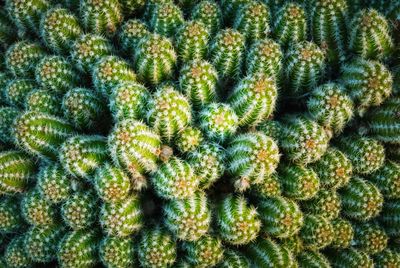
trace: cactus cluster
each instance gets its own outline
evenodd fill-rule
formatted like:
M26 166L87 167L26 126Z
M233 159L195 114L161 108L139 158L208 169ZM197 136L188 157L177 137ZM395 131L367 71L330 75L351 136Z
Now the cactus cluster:
M20 268L39 267L84 268L160 268L398 268L400 264L400 61L399 45L400 3L387 0L95 0L0 0L0 267Z

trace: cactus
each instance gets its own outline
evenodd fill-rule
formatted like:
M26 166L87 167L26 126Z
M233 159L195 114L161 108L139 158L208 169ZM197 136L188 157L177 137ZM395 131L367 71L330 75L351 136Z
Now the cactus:
M366 221L377 216L382 209L383 199L382 195L374 184L370 183L359 177L353 177L347 185L341 190L340 194L342 202L343 214L348 217L357 220L362 221Z
M339 249L342 248L346 248L350 247L354 237L354 232L352 224L348 221L339 217L331 222L334 232L334 236L333 240L331 244L331 247Z
M25 102L25 109L30 111L37 112L46 113L52 115L56 115L56 116L61 114L61 106L60 104L61 100L58 94L54 92L50 92L44 89L34 90L29 92L26 97Z
M65 228L57 226L55 227L49 226L51 227L31 227L24 235L24 247L27 254L32 261L42 263L46 263L50 262L54 260L56 255L57 249L54 245L61 239L65 232Z
M203 140L203 136L201 132L198 128L191 127L189 126L184 129L178 133L174 143L178 150L183 153L191 152L195 150L199 147Z
M40 28L41 28L40 34L47 47L59 54L67 54L72 47L73 42L78 39L83 32L79 23L78 18L74 15L68 10L64 8L53 8L48 11L43 15Z
M387 97L389 97L392 91L392 85L393 81L392 76L388 69L382 64L376 61L360 59L357 59L347 64L342 66L342 75L340 80L355 103L356 109L359 115L363 115L368 107L380 105Z
M21 201L21 211L23 218L24 216L25 221L32 225L39 226L50 226L55 224L57 220L57 208L48 201L43 198L40 193L37 189L32 189L24 195Z
M316 268L330 268L331 266L329 261L323 254L316 251L309 250L307 251L301 252L297 257L297 262L298 260L299 267Z
M302 208L306 213L320 215L324 217L329 220L332 220L338 217L341 209L341 201L339 195L335 191L327 190L321 190L311 199L302 204Z
M200 181L200 189L208 189L213 184L223 175L225 168L224 164L225 156L222 148L218 144L212 143L204 143L199 146L197 150L190 153L188 157L190 166L191 166L194 172Z
M135 51L136 47L138 44L140 40L144 38L150 33L145 23L139 20L135 19L130 19L125 22L122 26L119 35L120 44L123 50L129 54Z
M296 261L292 254L288 249L274 241L268 238L260 238L253 243L247 246L246 250L246 255L252 262L256 267L296 267Z
M236 114L230 105L221 103L211 103L202 110L199 115L200 127L204 132L207 137L212 141L223 142L231 137L236 131L238 127L238 118Z
M236 80L241 76L241 70L242 62L244 59L245 40L245 36L239 32L235 30L229 28L219 32L216 36L210 47L210 58L212 59L212 63L215 67L218 73L220 79L225 80L229 79L232 80Z
M128 175L119 167L115 166L108 162L97 169L94 177L95 187L98 195L104 202L111 203L116 203L121 202L128 197L131 190L136 185L131 185L131 181Z
M72 231L66 234L61 241L59 247L57 254L58 261L62 267L71 268L75 267L88 268L93 267L98 261L97 253L98 235L96 230L80 230L76 231Z
M293 236L299 232L303 224L303 215L298 204L291 200L286 198L277 196L278 197L274 197L266 198L258 203L258 209L262 223L262 230L272 237L283 238L287 238Z
M83 230L91 227L97 221L98 211L97 212L98 201L93 191L89 191L85 192L83 190L79 190L64 202L61 208L61 215L65 224L74 230Z
M135 66L139 79L147 82L152 85L157 85L166 80L172 77L175 67L177 59L177 56L173 46L170 40L157 34L149 34L147 37L142 39L138 44L134 54Z
M278 240L280 243L280 245L284 247L291 252L293 256L297 256L298 255L305 250L305 248L303 244L303 242L299 235L298 234L287 238L286 238Z
M238 251L229 249L224 251L224 258L217 267L220 268L250 268L251 266L250 260L241 253Z
M14 138L12 135L12 130L10 127L15 119L16 118L20 115L20 111L16 108L12 107L0 107L0 142L7 144L11 144L14 142Z
M400 164L391 161L387 161L382 168L377 171L371 175L368 179L376 185L379 189L385 198L390 199L396 199L400 198Z
M388 241L388 237L384 230L378 225L373 223L354 224L354 237L353 241L354 247L359 249L371 255L379 253L383 251L387 246Z
M104 115L106 108L99 94L90 89L86 88L73 88L66 93L63 98L62 103L62 109L64 112L64 117L70 121L77 129L83 130L88 129L92 129L98 127L104 119Z
M400 253L397 252L393 250L387 249L376 255L375 254L374 259L375 267L378 268L392 267L396 267L400 266Z
M251 188L251 192L254 196L262 198L275 197L282 195L282 187L277 175L275 174L265 178L264 179L260 184L254 185Z
M400 236L400 219L399 215L400 211L400 204L399 200L389 200L385 202L381 213L379 219L380 222L384 228L385 232L391 237L396 237Z
M11 194L24 192L27 189L35 174L35 161L23 152L18 151L14 150L4 151L0 152L0 193L4 193Z
M20 236L15 236L7 246L4 253L4 260L7 266L5 267L22 268L27 267L31 267L32 263L33 263L31 259L26 252L24 246L24 235L18 235Z
M291 45L305 41L307 36L307 20L306 13L304 9L300 4L294 3L287 3L278 10L272 23L272 34L281 45L285 47L289 47Z
M43 197L48 201L55 204L65 201L71 197L73 188L73 183L68 175L61 165L53 163L48 163L40 168L39 174L37 176L37 186L38 190Z
M120 2L119 0L121 7L121 11L127 16L131 15L132 14L139 14L140 11L145 7L146 1L144 0L121 0Z
M132 238L129 237L125 238L106 236L101 240L99 247L99 252L100 258L103 264L104 265L111 268L123 268L134 267L135 261L133 257L134 255L134 244Z
M195 241L199 239L208 232L211 221L211 212L209 208L207 198L205 194L201 192L199 192L194 195L184 200L171 200L162 208L165 216L165 224L170 231L178 238L185 241Z
M246 56L246 73L249 75L254 75L260 73L270 76L278 78L280 74L282 66L282 62L283 54L280 47L278 43L277 43L271 39L266 38L266 39L256 42L250 47L248 52Z
M202 22L204 25L208 30L209 34L213 36L214 35L220 30L222 23L222 16L220 7L216 2L212 1L205 0L200 2L193 8L191 15L191 19L197 21Z
M334 238L334 231L332 225L328 219L322 216L318 215L306 215L304 218L304 224L300 232L300 236L303 241L305 247L312 249L321 249L331 244Z
M94 172L96 168L100 166L108 157L107 138L100 136L83 136L74 136L68 139L61 145L59 154L60 162L64 169L70 174L75 177L80 178L84 178L89 179Z
M169 37L173 37L176 33L180 26L183 24L184 20L183 14L179 7L175 5L172 1L167 1L164 3L160 3L156 4L150 20L149 19L149 24L152 31L158 34Z
M139 261L142 266L146 268L157 267L172 267L176 260L177 256L177 245L175 239L168 233L164 230L158 227L156 227L142 232L140 239L138 243L138 255Z
M260 184L273 173L277 167L280 158L278 146L272 139L260 132L255 132L253 133L248 133L239 135L232 139L232 140L227 148L228 170L235 178L235 186L238 191L243 191L254 184Z
M294 119L288 124L284 125L282 132L282 137L280 143L281 147L288 159L298 164L309 164L318 161L323 156L327 149L329 140L328 135L324 129L314 121L307 118L299 117Z
M317 192L319 191L320 185L319 179L316 173L310 168L305 167L297 165L287 165L280 168L278 175L283 188L283 194L288 197L298 200L308 200L316 196Z
M206 27L202 22L196 21L185 22L178 31L176 39L176 45L179 59L183 62L187 63L193 60L205 59L208 47L209 35L208 29Z
M227 243L234 245L242 245L247 244L255 240L257 237L261 227L261 222L256 209L252 206L248 204L246 199L242 196L238 196L228 195L222 200L217 209L216 216L219 233L222 239Z
M339 251L332 252L328 257L331 262L331 266L334 268L350 268L354 267L373 268L374 266L373 260L370 258L368 254L362 251L357 250L353 248L349 248L347 249L343 249Z
M361 174L369 174L379 169L384 165L385 155L385 151L383 145L379 142L371 138L359 136L350 136L346 137L342 137L337 144L339 148L345 153L352 163L354 172Z
M228 102L232 107L239 119L239 127L245 127L257 125L264 120L270 117L275 109L275 104L277 99L278 91L276 83L274 78L261 74L258 74L246 77L239 82L228 99Z
M224 19L224 23L228 24L232 23L233 19L237 17L239 12L242 7L249 3L251 3L251 0L224 0L219 2L222 9L222 14Z
M185 243L183 246L186 252L186 256L188 261L195 266L200 267L212 267L216 265L222 261L223 257L224 251L221 240L215 237L211 236L205 236L196 241L190 242Z
M97 91L101 93L105 96L109 96L115 86L116 86L120 83L127 82L136 82L136 75L127 62L115 56L105 56L98 61L95 65L93 70L92 77L93 83Z
M297 44L296 44L287 52L285 60L285 66L287 66L284 76L290 94L296 96L302 95L303 94L317 86L323 75L325 67L325 54L316 44L309 42L302 42Z
M7 15L6 11L2 10L1 12L0 10L0 46L4 48L7 48L10 44L14 42L16 38L14 31L14 25L10 19Z
M45 56L45 52L43 48L38 44L33 42L25 41L19 41L10 46L5 53L5 63L8 69L14 76L19 77L27 77L32 76L34 70L39 61Z
M186 162L179 159L179 158L174 157L169 159L169 161L161 165L152 177L151 179L155 192L161 197L165 199L185 199L190 197L194 195L199 186L200 181L189 164Z
M71 55L72 59L76 66L79 70L84 72L88 72L92 71L93 66L97 61L103 57L111 54L111 45L107 39L99 35L91 34L84 34L79 37L72 45Z
M158 89L150 100L148 106L148 112L147 116L149 124L158 132L162 139L169 143L176 136L178 132L182 131L191 121L192 117L190 104L187 98L176 90L173 85L165 84Z
M44 88L55 92L63 94L69 89L75 87L78 83L78 76L77 72L73 69L69 61L62 57L58 56L46 56L38 63L36 67L35 74L36 80L39 85Z
M20 108L24 108L24 106L26 102L26 95L27 95L37 87L37 86L33 80L23 79L16 79L11 81L10 81L3 90L5 96L6 102L12 106L14 106Z
M349 26L349 50L364 58L371 59L377 59L385 57L389 55L394 45L389 32L389 24L385 17L377 11L373 9L364 9L355 14Z
M281 136L282 126L280 122L275 120L266 120L262 122L256 127L256 130L263 132L266 135L270 137L276 141L278 143Z
M15 233L21 231L25 225L24 220L20 212L19 201L16 197L5 197L0 200L0 233L2 234Z
M135 195L131 195L119 203L105 203L102 205L100 217L100 222L103 228L107 234L120 237L126 237L131 235L135 233L142 228L142 214L139 197Z
M310 96L307 101L307 107L313 119L323 126L335 133L340 133L353 116L353 103L351 99L345 92L345 89L341 85L333 83L328 83L319 87L312 91Z

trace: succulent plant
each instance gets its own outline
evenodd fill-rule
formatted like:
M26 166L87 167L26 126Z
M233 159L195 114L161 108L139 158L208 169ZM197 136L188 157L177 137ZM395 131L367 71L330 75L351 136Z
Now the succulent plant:
M109 236L105 236L102 240L99 245L99 252L100 258L103 264L104 265L111 268L126 268L131 267L135 265L135 261L132 257L134 254L134 246L133 239L129 237L124 238Z
M217 265L223 258L224 251L222 241L218 238L208 235L203 237L196 241L184 243L184 248L186 252L186 257L188 261L198 267L210 267Z
M328 219L322 216L318 215L313 215L305 215L304 220L304 224L300 232L300 236L303 241L305 247L316 250L317 249L321 249L331 244L334 238L334 231L332 225Z
M7 246L4 253L4 260L8 268L9 267L22 268L31 266L33 262L26 252L24 246L24 234L17 236L13 238Z
M27 79L17 79L10 81L3 90L4 96L5 94L5 99L8 104L15 107L21 108L25 108L24 106L26 102L26 95L28 95L31 91L35 90L37 86L35 82L33 80Z
M273 174L273 175L266 177L261 183L256 185L252 185L250 189L251 190L251 194L259 198L277 197L282 195L282 187L278 177L277 174Z
M203 136L201 131L197 128L196 128L189 126L179 132L174 142L174 143L176 147L180 152L185 153L191 152L195 150L199 147L203 140Z
M320 268L330 268L331 266L329 260L321 253L317 251L309 250L308 251L304 251L300 253L297 257L297 259L299 267Z
M388 237L384 230L378 225L374 223L363 223L361 224L354 224L354 237L353 241L354 247L359 249L371 255L379 253L383 251L387 246L388 241Z
M152 13L151 19L149 20L149 24L152 31L158 34L169 37L173 37L178 29L183 24L184 20L183 14L182 10L171 1L167 1L165 2L156 4Z
M395 162L391 161L387 161L383 166L383 167L371 175L368 179L376 185L379 189L385 198L390 199L396 199L400 198L400 165Z
M51 203L43 198L40 193L37 189L32 189L23 196L20 203L22 216L24 217L25 221L32 225L39 226L50 226L55 224L57 220L57 208Z
M235 250L228 249L224 251L224 257L217 267L220 268L250 268L251 266L250 260L246 257L240 252L236 250Z
M224 0L219 2L222 10L222 14L224 19L224 23L232 23L232 22L237 16L241 7L252 2L249 0Z
M400 253L397 252L393 250L387 249L386 249L380 253L376 254L374 257L374 263L376 268L392 267L396 267L400 265Z
M19 232L25 227L25 223L20 211L19 202L18 198L14 197L3 197L0 201L0 234L6 234Z
M310 168L298 165L289 165L285 166L282 166L279 171L278 174L283 190L283 195L296 200L308 200L314 197L318 192L320 188L320 182L318 177L316 173Z
M29 92L26 96L25 103L25 109L30 111L46 113L52 115L61 115L61 104L60 106L61 98L57 93L49 91L45 89L36 89L38 90L33 90Z
M177 33L176 41L176 45L179 59L183 62L189 62L193 60L198 60L206 58L208 48L209 34L207 27L203 23L199 21L191 21L183 24L179 29Z
M352 243L354 236L354 230L352 224L347 220L341 218L337 218L332 221L331 222L334 232L334 237L332 242L330 246L333 248L338 248L336 249L345 248L349 248Z
M135 51L136 47L141 39L145 37L150 33L149 30L144 22L136 19L132 19L128 20L122 25L120 30L119 35L120 44L123 50L129 54Z
M248 204L247 200L242 196L227 195L218 206L216 214L218 228L221 238L227 243L234 245L242 245L247 244L255 240L260 231L261 225L260 217L254 207Z
M185 241L195 241L206 235L209 229L211 220L211 213L206 195L201 192L199 192L194 195L186 199L180 200L172 200L163 206L163 212L165 216L165 224L170 231L178 238Z
M392 237L398 237L400 234L400 219L399 215L400 209L400 202L397 200L389 200L384 203L384 205L382 211L380 214L379 220L387 234Z
M370 258L368 254L362 251L357 250L353 248L347 248L349 249L344 249L332 252L328 257L331 263L331 266L334 268L345 267L343 268L358 267L373 268L374 266L373 260Z
M278 143L279 143L281 136L282 129L282 125L279 121L273 120L268 119L260 123L256 128L256 130L263 132L266 135L272 138Z
M353 177L347 185L341 190L340 195L342 203L342 210L343 214L350 218L361 221L366 221L377 216L382 209L383 201L383 196L375 185L359 177Z
M13 130L10 127L15 119L16 118L20 115L20 113L19 109L12 107L8 107L4 106L6 107L0 107L0 142L7 144L11 144L14 142L14 138L12 135Z
M220 6L215 2L213 0L207 1L209 0L203 0L198 3L193 9L191 15L191 19L197 21L202 22L204 25L208 30L210 34L210 35L214 35L220 30L222 23L222 15Z
M328 190L321 190L311 199L307 201L302 204L303 211L307 212L305 213L320 215L324 217L329 220L332 220L338 217L341 209L341 200L339 196L336 191Z

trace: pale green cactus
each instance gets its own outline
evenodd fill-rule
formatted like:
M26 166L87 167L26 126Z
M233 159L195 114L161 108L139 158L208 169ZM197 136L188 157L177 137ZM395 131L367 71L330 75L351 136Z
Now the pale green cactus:
M185 153L191 152L197 149L203 141L203 136L201 131L197 128L191 127L189 126L184 129L178 133L176 138L174 142L175 145L180 152Z
M3 90L6 102L10 105L16 107L21 108L19 109L25 108L26 98L26 96L37 88L37 84L32 80L28 79L16 79L11 81L10 81Z
M144 38L150 33L145 23L139 20L135 19L130 19L125 22L122 26L119 34L119 38L120 44L123 50L128 54L129 54L135 51L136 47L140 40Z
M208 47L209 35L207 27L202 23L198 21L191 21L185 23L178 31L176 39L176 45L179 59L183 62L189 62L193 60L199 59L203 59L207 56Z

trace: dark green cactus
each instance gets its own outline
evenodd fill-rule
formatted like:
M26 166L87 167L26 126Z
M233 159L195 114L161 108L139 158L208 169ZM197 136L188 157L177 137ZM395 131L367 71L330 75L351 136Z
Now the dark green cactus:
M382 228L378 225L374 223L363 223L361 224L354 224L354 233L353 246L371 255L379 253L383 251L387 246L388 240L388 236Z
M200 2L193 8L191 15L191 19L202 22L204 25L208 30L211 35L214 35L220 30L222 22L222 14L220 6L215 2L213 0L209 1L208 0L204 0Z
M9 127L13 124L13 122L20 114L20 113L19 109L12 107L0 107L0 142L7 144L11 144L14 142L14 138L12 135L13 130Z
M50 226L55 224L57 220L57 208L51 203L42 197L40 193L37 189L32 189L24 195L24 196L21 200L21 211L25 221L32 225L39 226Z
M188 261L195 266L200 267L205 267L214 266L221 262L223 258L224 251L222 241L218 238L211 236L205 236L196 241L190 242L185 243L183 246L186 252L186 257Z
M25 109L31 111L45 113L52 115L61 115L61 98L57 93L49 91L45 89L40 89L31 91L26 95L25 100Z
M161 35L169 37L173 37L176 33L176 32L183 23L184 19L182 10L171 1L167 1L164 3L159 3L155 5L149 23L150 27L152 31Z
M283 193L284 195L297 200L307 200L312 198L316 195L319 190L320 186L320 182L318 177L316 173L311 169L303 166L295 165L286 165L279 169L278 176L283 188Z
M125 238L116 237L110 236L105 236L102 240L99 245L99 251L100 259L105 266L112 268L128 268L133 266L137 263L133 257L135 252L133 239L129 237Z
M306 215L304 219L304 224L300 232L300 236L303 241L305 247L309 248L314 250L323 248L331 244L334 238L334 232L333 227L329 220L323 216L317 215Z
M4 197L0 199L0 233L3 234L13 233L20 232L25 227L25 223L20 211L19 202L18 198L14 197Z
M321 190L311 199L303 203L302 206L303 210L307 213L320 215L330 220L332 220L338 217L341 209L341 201L339 196L336 191L326 190Z
M176 41L176 45L179 58L182 62L189 62L193 60L199 59L203 59L206 57L208 49L209 33L207 28L202 22L196 21L191 21L185 23L179 30L177 34Z
M346 248L350 247L354 237L354 230L352 224L347 220L341 218L337 218L331 222L333 227L334 232L334 236L333 240L331 244L331 247L340 249L341 248Z

